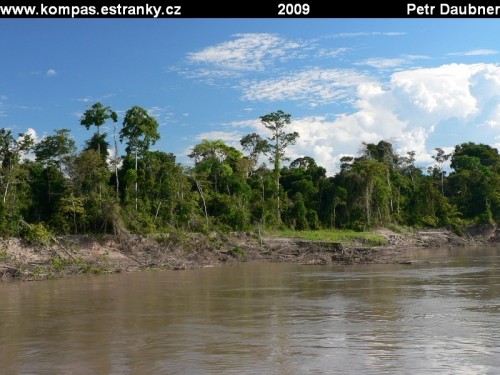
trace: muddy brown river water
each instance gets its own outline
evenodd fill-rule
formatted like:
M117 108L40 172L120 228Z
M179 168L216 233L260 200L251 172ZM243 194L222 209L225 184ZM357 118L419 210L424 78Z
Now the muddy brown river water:
M303 266L294 264L254 263L187 271L156 271L84 277L38 282L0 282L0 374L287 374L500 374L500 247L480 248L430 249L416 251L412 265Z

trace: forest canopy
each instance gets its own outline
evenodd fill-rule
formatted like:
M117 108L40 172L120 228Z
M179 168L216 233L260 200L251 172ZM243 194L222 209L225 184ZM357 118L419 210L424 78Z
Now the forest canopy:
M301 135L290 131L291 115L278 111L259 117L271 135L267 137L254 133L242 137L240 150L220 140L203 140L193 148L190 156L193 166L180 165L172 153L150 149L159 140L158 123L143 107L135 106L127 111L120 127L117 113L110 107L96 102L84 112L79 123L89 131L89 137L82 149L78 149L69 129L58 129L36 143L28 133L15 134L9 129L0 129L0 236L22 236L26 223L41 225L59 234L135 232L146 233L178 229L191 231L226 230L247 230L254 227L295 229L346 228L358 230L391 225L458 228L472 223L492 223L500 221L500 157L497 149L484 144L464 143L456 146L450 155L438 147L433 157L437 163L425 170L415 165L415 152L399 155L390 142L362 143L359 156L342 158L340 170L335 176L327 176L325 169L308 155L289 161L287 150ZM102 133L101 126L113 124L113 135ZM125 145L125 155L118 155L119 143ZM444 167L450 161L449 173Z

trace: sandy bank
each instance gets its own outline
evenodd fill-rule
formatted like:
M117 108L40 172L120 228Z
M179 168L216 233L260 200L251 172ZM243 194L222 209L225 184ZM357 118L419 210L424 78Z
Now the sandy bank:
M415 248L474 245L500 242L500 229L492 224L468 228L462 238L446 230L424 230L405 233L396 233L386 229L380 229L373 231L386 237L387 244L382 246L372 246L362 243L337 243L265 236L248 233L235 233L229 234L213 233L206 235L195 233L183 233L148 236L127 236L123 237L109 236L68 236L57 239L59 243L48 246L32 246L18 239L7 239L0 241L0 278L18 278L22 280L40 280L50 278L64 277L73 274L123 272L152 268L161 268L179 270L209 267L230 263L256 261L291 262L314 265L318 264L387 263L406 263L411 261L411 250Z

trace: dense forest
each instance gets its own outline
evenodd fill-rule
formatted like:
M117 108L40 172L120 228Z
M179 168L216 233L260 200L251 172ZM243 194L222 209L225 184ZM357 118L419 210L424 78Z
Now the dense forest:
M95 103L84 112L79 123L89 129L89 138L82 149L78 150L69 129L59 129L36 143L27 133L14 134L9 129L0 129L0 236L23 236L27 227L63 234L134 232L147 233L176 229L192 231L225 230L247 230L254 227L273 228L287 227L298 230L324 228L348 228L358 230L379 226L393 226L448 227L458 231L466 224L500 222L500 157L497 149L482 144L464 143L456 146L453 153L447 154L441 149L435 149L435 165L425 170L415 165L414 152L398 156L390 142L382 140L376 144L362 144L358 157L342 157L339 173L328 178L325 169L308 156L291 161L287 159L287 148L295 143L300 134L288 130L292 117L281 110L259 118L271 135L265 138L254 133L241 138L241 151L219 140L204 140L193 148L190 156L194 166L180 165L172 153L150 150L159 137L157 121L143 108L135 106L127 111L120 126L116 112L100 103ZM101 127L113 128L113 134L101 133ZM117 153L122 143L125 147L125 155ZM449 173L444 169L449 160L452 166Z

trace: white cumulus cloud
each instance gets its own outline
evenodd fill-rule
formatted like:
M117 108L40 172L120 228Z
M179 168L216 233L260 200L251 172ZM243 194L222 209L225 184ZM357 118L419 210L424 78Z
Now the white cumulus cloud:
M290 148L289 153L292 158L307 155L314 158L332 174L338 171L340 155L356 154L362 142L376 143L383 139L391 142L399 153L403 155L410 151L415 151L417 163L431 163L435 145L451 150L454 143L440 134L441 128L448 126L447 130L453 132L454 128L449 128L449 121L453 120L462 129L454 132L470 131L472 137L477 131L477 125L481 123L494 130L500 126L500 68L493 64L449 64L436 67L406 70L393 73L387 82L377 82L359 74L348 75L332 69L326 76L324 71L310 71L280 79L250 84L246 93L247 100L303 100L312 102L322 102L347 96L351 97L352 111L334 116L320 115L293 119L290 131L298 131L300 136L296 144ZM254 120L236 122L235 126L248 127L266 136L264 127Z
M417 164L431 165L435 147L451 150L459 141L485 139L480 141L497 147L500 122L500 67L495 64L447 64L436 67L409 69L392 73L388 79L379 81L354 70L328 69L311 69L268 80L247 82L242 86L244 100L255 101L277 101L298 100L313 106L341 100L345 102L344 112L336 115L318 113L314 116L294 117L292 112L292 122L289 131L297 131L300 135L295 145L288 149L290 158L311 156L331 174L338 172L340 156L357 154L362 142L376 143L382 140L389 141L401 155L414 150ZM198 135L197 139L221 139L236 147L241 136L254 131L264 136L270 135L258 118L234 121L223 125L230 129L226 132L209 132ZM486 135L478 135L478 126Z
M410 106L412 110L416 110L428 115L433 115L438 119L452 118L453 117L464 118L477 112L477 99L472 94L470 88L471 76L485 68L482 64L473 65L459 64L450 64L434 68L423 68L398 72L393 74L391 80L391 87L396 97L400 98L405 107Z
M28 128L26 132L27 135L30 135L33 140L34 140L36 144L37 142L38 144L39 140L36 130L32 128Z

